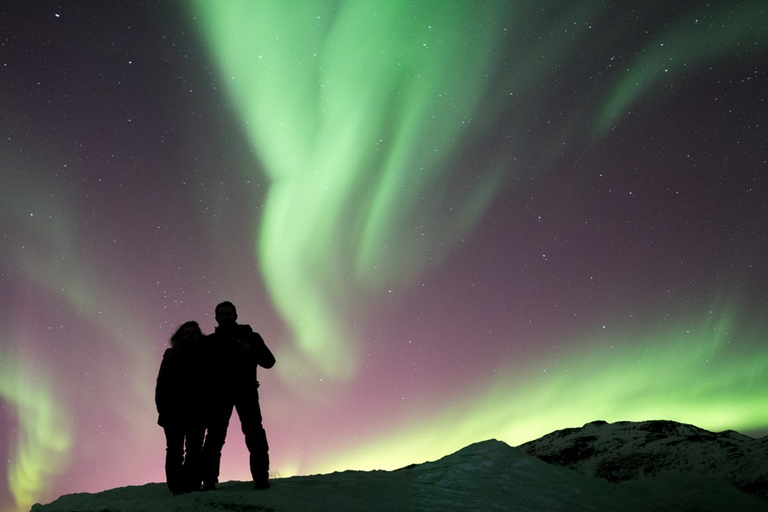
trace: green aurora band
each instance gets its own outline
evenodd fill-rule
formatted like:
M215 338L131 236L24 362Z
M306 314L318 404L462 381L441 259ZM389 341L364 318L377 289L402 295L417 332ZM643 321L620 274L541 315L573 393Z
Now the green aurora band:
M765 40L760 3L742 4L737 14L711 11L703 21L690 14L669 21L664 41L639 36L623 61L608 72L589 50L596 37L612 38L617 46L628 31L605 16L597 3L580 2L560 10L558 19L516 2L270 2L197 0L189 3L261 164L248 177L265 172L270 182L265 207L254 216L260 223L255 241L260 267L276 307L292 330L295 350L281 354L283 378L303 390L309 377L345 381L356 375L355 307L425 272L470 231L503 186L549 171L565 144L594 141L610 130L639 99L664 91L663 82L712 60L721 60L742 41ZM524 370L511 363L497 380L480 383L471 395L430 406L415 405L409 420L400 420L372 447L368 442L339 459L331 452L314 471L394 467L405 462L433 458L484 437L499 437L511 443L523 442L568 424L577 426L600 417L608 421L657 418L694 422L705 428L755 429L768 425L765 373L768 352L751 348L748 356L739 347L757 347L765 325L733 334L739 319L733 307L715 313L688 312L695 321L657 332L585 337L573 353L558 355L566 370L551 369L553 355ZM542 89L558 67L582 76L598 68L603 78L564 98L561 91ZM568 106L574 115L542 126L533 120L547 115L549 103ZM592 134L578 132L578 120L591 119Z
M39 497L41 491L45 489L49 478L65 468L69 451L72 444L71 424L72 420L59 399L53 391L55 385L38 375L31 375L28 369L35 365L25 364L0 346L0 373L3 377L0 381L0 396L14 407L18 420L17 438L12 441L10 456L8 462L8 484L16 505L14 511L29 510ZM10 346L3 340L3 346Z
M669 23L668 28L648 42L617 79L594 123L593 137L601 137L644 95L666 88L700 65L732 59L736 56L745 54L758 45L763 46L768 44L768 33L765 29L768 18L764 3L758 1L742 3L736 8L728 3L710 5L704 10L698 9Z
M303 367L284 365L283 370L294 377L316 364L321 377L349 379L356 371L353 334L340 327L353 321L352 310L361 293L379 293L416 276L432 265L473 227L503 185L531 171L546 172L575 128L567 119L543 137L530 136L545 149L528 162L519 142L504 140L512 149L494 149L494 130L500 130L501 113L509 113L510 96L526 100L512 103L513 121L503 118L505 134L523 126L552 98L534 99L553 68L566 65L595 35L594 22L607 23L596 2L565 6L556 21L549 21L550 13L513 2L352 1L279 2L242 0L223 2L201 0L190 3L252 144L271 182L256 243L262 271L275 305L293 331L295 342L305 358ZM727 54L737 42L749 37L767 40L759 20L763 15L759 2L743 6L736 17L727 11L710 13L701 23L692 14L675 21L663 40L650 40L627 69L605 79L607 101L598 109L583 97L572 98L575 112L595 111L596 133L603 133L671 68L681 75L686 54L696 63ZM486 161L465 161L463 148L485 143ZM627 35L614 28L614 38ZM589 68L589 60L577 65Z
M691 320L657 327L640 333L613 337L602 333L585 340L569 340L577 348L540 358L536 363L521 367L511 361L499 365L507 368L485 382L477 383L461 397L452 397L426 405L422 401L388 430L384 428L374 444L364 443L341 451L330 451L315 470L321 472L345 468L365 470L397 468L414 461L433 460L478 440L496 438L514 446L566 427L578 427L593 420L618 421L642 421L655 418L691 423L715 431L737 428L746 431L765 428L768 423L768 401L766 371L768 367L768 349L764 342L759 350L742 351L743 345L758 346L755 342L764 339L765 325L752 325L736 312L732 305L721 305L702 315L690 315Z
M63 383L51 378L51 373L27 346L35 344L28 333L29 327L39 320L26 311L28 304L20 304L16 313L25 320L19 325L7 324L0 347L0 398L8 404L18 423L15 439L11 439L11 448L7 465L8 485L16 505L14 511L29 510L46 488L50 478L65 468L73 441L73 419L65 406L66 401L61 392ZM22 244L7 247L6 256L22 270L30 283L39 288L61 293L61 279L68 274L63 261L71 261L72 249L71 234L65 226L72 226L74 222L58 224L49 222L53 218L71 220L65 204L54 199L57 195L44 181L34 179L35 173L21 173L25 179L15 178L16 173L6 171L3 177L3 203L14 207L12 215L3 215L3 220L15 220L19 216L37 212L40 220L25 230ZM5 233L14 233L14 226L23 222L8 222L0 226ZM50 259L48 254L58 254L60 259Z
M154 427L145 421L143 411L153 410L154 365L148 365L150 346L136 341L152 339L152 334L138 326L132 319L141 317L113 291L126 286L115 282L108 269L101 268L76 241L79 234L72 206L65 200L69 192L32 172L8 173L3 176L4 204L13 205L13 213L2 218L12 220L2 227L9 233L14 233L14 226L25 226L24 233L16 233L23 242L7 247L6 255L31 289L40 292L61 307L68 317L84 319L100 333L99 345L108 348L112 357L124 360L125 383L134 391L132 398L119 406L137 441ZM86 429L80 422L89 420L73 415L79 395L86 389L95 402L95 394L114 395L103 369L94 369L91 375L68 376L64 372L70 357L77 358L80 353L65 339L58 340L56 361L51 360L40 350L35 328L45 325L47 320L37 317L36 308L24 301L25 292L18 291L18 306L0 344L0 398L7 403L18 423L16 438L12 440L7 466L9 489L16 503L15 512L29 510L47 490L51 479L66 469L78 441L77 431ZM51 163L39 160L28 167L51 168ZM16 219L35 211L33 221L24 223ZM80 266L81 261L92 261L86 272ZM110 331L98 325L110 325ZM124 337L118 333L132 333Z
M461 2L418 2L221 2L199 1L192 4L250 139L271 182L256 244L262 271L275 305L292 330L298 353L281 355L282 371L294 377L309 372L331 380L351 378L357 370L354 335L342 326L353 322L354 306L359 297L382 293L422 273L474 226L503 185L513 154L488 144L484 161L470 160L463 150L491 139L502 111L495 112L486 93L504 51L504 20L516 15L512 4ZM524 88L536 84L528 72L517 82ZM497 105L510 93L506 88L491 102ZM471 26L473 37L462 37Z

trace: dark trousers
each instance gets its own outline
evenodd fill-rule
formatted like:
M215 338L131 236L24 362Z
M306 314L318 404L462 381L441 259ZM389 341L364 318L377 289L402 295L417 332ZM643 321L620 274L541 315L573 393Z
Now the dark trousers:
M250 455L249 459L251 475L255 482L259 482L268 480L269 464L269 449L266 434L262 424L262 417L259 405L257 393L240 395L233 403L222 406L219 410L214 412L205 440L203 451L204 463L203 481L207 484L217 484L220 471L220 465L221 453L226 437L229 424L233 409L237 410L245 440Z
M172 493L177 494L199 490L202 477L202 453L204 434L204 429L200 427L181 428L177 427L164 427L166 442L166 452L165 469L167 485Z

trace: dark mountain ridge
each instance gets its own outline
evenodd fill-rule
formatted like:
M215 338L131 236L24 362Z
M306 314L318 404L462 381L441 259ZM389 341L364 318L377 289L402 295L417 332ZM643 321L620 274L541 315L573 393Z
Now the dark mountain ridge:
M742 491L768 500L768 437L755 439L731 430L715 433L692 425L664 420L637 422L624 421L613 423L602 421L591 422L582 427L559 430L519 446L522 451L547 463L571 469L583 475L606 479L611 482L621 482L673 475L690 475L723 479Z

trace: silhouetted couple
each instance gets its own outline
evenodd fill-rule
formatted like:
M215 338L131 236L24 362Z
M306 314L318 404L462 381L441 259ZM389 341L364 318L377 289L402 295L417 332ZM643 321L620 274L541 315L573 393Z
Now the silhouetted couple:
M165 468L168 487L174 495L201 490L215 490L218 482L221 454L233 409L237 411L250 455L250 469L256 489L268 488L269 450L259 405L256 367L272 368L275 358L262 339L249 325L238 324L236 308L231 302L223 302L216 306L215 313L218 326L213 334L204 337L196 321L184 322L171 338L171 347L165 351L158 376L155 397L159 417L157 423L164 428L166 440L166 457Z

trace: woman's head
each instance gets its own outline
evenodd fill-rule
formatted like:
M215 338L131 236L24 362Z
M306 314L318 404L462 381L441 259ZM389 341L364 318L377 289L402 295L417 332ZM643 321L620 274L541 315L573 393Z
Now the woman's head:
M170 340L171 346L177 346L178 342L197 341L202 337L202 333L197 322L193 321L188 321L181 325L173 335Z

